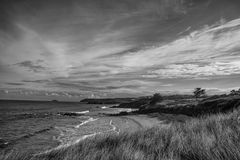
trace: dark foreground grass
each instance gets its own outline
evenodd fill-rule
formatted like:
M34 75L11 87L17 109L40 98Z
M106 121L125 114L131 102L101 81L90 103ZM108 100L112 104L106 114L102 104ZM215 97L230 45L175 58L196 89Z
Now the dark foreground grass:
M32 156L28 154L12 154L5 158L5 160L30 160L28 159L35 160L156 160L154 159L163 160L240 160L240 126L239 111L235 111L231 113L208 116L204 118L194 119L185 123L174 123L168 126L150 129L141 131L131 134L124 133L118 136L111 135L105 136L98 136L92 139L88 139L78 144L73 145L67 148L51 151L51 152L36 156Z

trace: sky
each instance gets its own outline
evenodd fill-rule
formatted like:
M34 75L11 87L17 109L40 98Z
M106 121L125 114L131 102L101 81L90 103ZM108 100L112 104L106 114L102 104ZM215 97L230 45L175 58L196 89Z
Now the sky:
M54 99L75 101L85 98L130 97L149 95L158 92L165 94L190 94L195 87L207 88L207 94L215 94L226 93L233 89L240 88L240 2L236 0L96 0L2 0L0 8L0 99L25 99L48 100Z

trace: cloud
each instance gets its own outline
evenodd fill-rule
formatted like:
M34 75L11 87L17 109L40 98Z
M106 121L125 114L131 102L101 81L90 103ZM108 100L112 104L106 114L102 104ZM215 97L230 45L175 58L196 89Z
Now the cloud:
M240 36L240 19L211 26L206 26L199 30L192 32L186 36L181 36L177 39L169 43L165 43L151 46L136 48L119 43L113 44L119 47L108 49L113 46L107 46L110 42L113 36L120 35L121 32L117 33L99 34L97 39L95 39L93 48L91 47L79 54L75 53L76 48L68 43L63 43L51 41L47 41L43 42L45 48L48 52L44 56L49 59L42 61L36 60L32 61L28 60L16 64L35 73L50 71L55 74L43 77L46 80L26 80L26 82L38 83L50 88L58 88L64 90L68 90L94 92L109 91L116 93L122 93L126 92L134 94L148 90L152 92L160 88L173 88L176 84L165 82L166 83L148 81L154 79L176 79L181 78L190 79L192 78L206 80L214 76L227 76L236 74L240 74L240 65L239 67L240 57L237 52L238 46L238 39ZM92 53L97 52L96 55Z
M22 97L33 99L40 99L38 98L45 100L51 100L54 98L58 98L61 100L68 100L68 98L70 98L74 100L78 100L84 96L83 94L75 92L69 92L63 91L65 92L59 91L53 91L37 90L33 89L15 88L10 88L6 89L2 88L0 90L0 95L3 96L9 95L11 99L14 98L19 97L23 98Z
M22 82L31 83L47 83L52 81L50 80L22 80Z
M39 64L43 61L39 60L35 62L30 61L26 61L20 62L16 64L15 65L26 68L30 71L31 71L36 73L45 71L47 68Z
M240 56L238 50L239 46L240 32L240 18L232 21L224 23L219 25L207 26L199 30L192 32L188 35L180 38L170 43L151 47L147 47L144 49L121 56L121 58L110 58L102 60L106 63L118 65L119 67L124 68L128 71L135 71L141 69L147 68L151 69L153 67L155 68L165 66L164 68L154 72L161 75L164 75L166 79L169 74L169 78L174 77L181 77L192 74L190 77L202 76L220 75L239 74L239 68ZM201 64L206 64L205 66L201 66ZM188 71L185 75L184 71ZM150 74L149 76L155 76ZM184 65L177 65L182 64Z
M111 96L115 94L123 96L129 93L130 95L147 94L161 90L168 90L187 89L201 84L207 87L209 82L220 86L224 85L228 88L239 84L237 77L240 73L240 49L239 45L240 33L240 19L233 19L239 16L239 7L234 5L233 1L222 1L214 8L215 2L194 0L185 1L179 0L148 0L114 0L110 1L100 0L78 0L41 1L35 0L26 0L19 2L11 1L3 3L0 8L2 22L0 28L0 69L1 75L0 86L12 88L20 82L28 85L18 86L26 89L35 88L48 91L45 95L51 95L50 91L62 95L58 92L66 92L65 96L74 97L70 92L74 91L89 96L93 94L99 97L106 95ZM221 15L218 11L226 7ZM214 76L216 81L212 81Z
M234 61L230 62L213 62L209 64L204 65L198 64L177 64L169 65L165 66L165 68L152 71L148 72L151 74L153 74L153 76L164 78L200 78L198 79L205 78L209 78L219 76L226 76L236 74L240 74L240 61Z
M11 82L5 84L9 85L18 86L24 85L24 83L9 83Z

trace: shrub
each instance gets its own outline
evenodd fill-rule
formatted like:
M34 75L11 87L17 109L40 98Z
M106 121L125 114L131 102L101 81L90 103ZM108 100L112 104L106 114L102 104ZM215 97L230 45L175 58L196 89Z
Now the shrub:
M231 90L230 95L240 95L240 89L238 90Z
M161 94L157 93L155 93L151 99L150 101L150 105L156 105L157 102L161 102L163 100L163 96L162 98Z
M197 100L199 100L197 99L206 95L206 90L201 88L195 88L193 92L194 96L196 99Z
M118 114L119 115L128 115L128 112L124 111L123 111Z

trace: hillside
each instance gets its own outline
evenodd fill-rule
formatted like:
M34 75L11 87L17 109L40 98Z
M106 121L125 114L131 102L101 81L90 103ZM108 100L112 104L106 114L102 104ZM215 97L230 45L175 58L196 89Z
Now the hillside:
M151 97L138 99L132 102L126 103L121 104L115 107L124 108L135 108L139 110L132 112L132 114L142 114L155 113L176 114L180 114L194 117L199 116L212 114L229 112L239 107L240 105L240 96L238 95L233 96L229 95L221 95L219 96L213 96L205 98L198 102L193 98L186 97L180 98L177 96L175 96L175 99L169 99L166 97L164 97L162 102L158 103L155 105L150 105Z
M180 106L173 107L169 107L164 105L160 105L152 107L153 106L146 106L145 108L141 109L138 111L136 111L136 113L141 114L154 113L159 112L157 113L177 114L181 114L189 116L194 116L192 117L207 115L219 113L226 113L232 111L240 106L240 96L229 96L225 97L217 98L210 99L212 98L206 99L204 99L197 104L188 104Z

